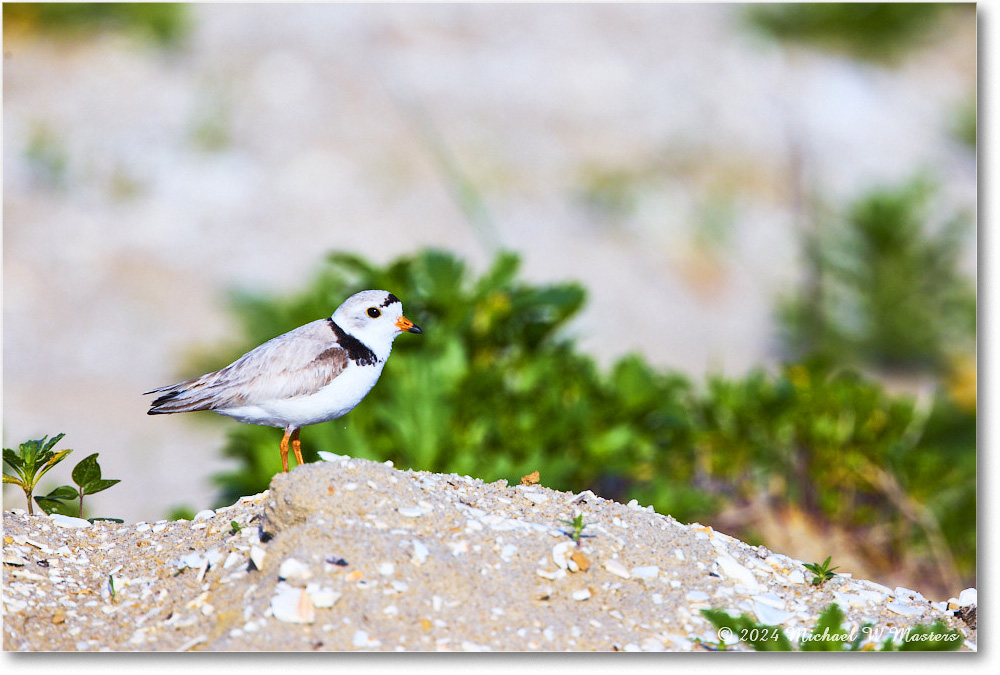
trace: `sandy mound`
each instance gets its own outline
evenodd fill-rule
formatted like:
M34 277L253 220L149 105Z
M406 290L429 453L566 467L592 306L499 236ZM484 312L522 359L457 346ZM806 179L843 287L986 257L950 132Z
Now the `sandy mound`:
M839 575L818 589L800 562L698 525L685 525L633 503L623 505L584 493L576 495L536 486L508 486L505 481L488 484L467 477L398 470L370 461L336 457L275 476L269 491L188 521L126 524L99 523L4 512L4 650L357 650L703 650L720 638L698 610L710 607L754 615L762 622L780 624L792 639L813 627L818 614L836 601L855 627L870 621L883 638L912 625L942 619L967 636L962 649L975 649L976 631L954 616L947 603L928 601L916 592ZM578 548L566 523L581 511L587 524Z

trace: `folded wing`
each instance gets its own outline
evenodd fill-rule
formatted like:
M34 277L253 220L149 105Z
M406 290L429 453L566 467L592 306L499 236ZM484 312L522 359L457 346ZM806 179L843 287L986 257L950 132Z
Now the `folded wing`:
M145 392L161 394L152 403L148 414L162 414L203 410L223 410L315 393L345 370L348 364L348 353L339 347L326 320L318 320L277 337L261 345L220 370L187 381Z

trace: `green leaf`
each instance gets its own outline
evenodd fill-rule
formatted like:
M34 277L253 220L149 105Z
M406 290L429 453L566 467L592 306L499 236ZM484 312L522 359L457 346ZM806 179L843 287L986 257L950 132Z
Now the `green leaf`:
M74 451L71 449L67 449L54 454L52 457L47 460L41 470L37 473L35 483L39 479L49 470L64 459L68 455Z
M107 489L120 482L120 479L101 479L86 484L82 486L84 495L90 495Z
M65 433L59 433L47 442L45 441L45 437L35 442L41 445L41 452L46 453L50 452L52 447L60 440L65 436ZM72 451L65 451L67 454Z
M920 625L916 626L906 634L898 651L951 651L959 649L964 641L962 635L954 629L949 629L945 623L939 620L930 626Z
M23 489L27 489L25 483L21 479L7 474L3 474L3 483L8 484L14 484L19 486Z
M13 469L20 473L24 467L24 463L22 459L14 450L7 448L3 449L3 461Z
M59 500L46 497L35 497L35 501L42 510L47 514L51 514L56 513L72 517L78 517L78 511L71 505Z
M77 499L79 495L78 491L75 487L68 485L62 485L49 492L45 497L49 499L68 500L72 500Z
M97 461L98 453L93 453L82 460L76 465L72 472L72 478L75 483L82 487L101 478L101 470Z
M744 614L739 617L732 617L728 613L718 610L705 609L701 612L718 630L727 629L733 637L737 638L749 645L756 651L793 651L793 646L781 629L775 626L768 626L758 623L748 615Z
M847 642L846 638L849 631L843 626L844 614L836 603L831 603L821 614L811 634L811 639L803 640L801 647L801 651L843 651Z

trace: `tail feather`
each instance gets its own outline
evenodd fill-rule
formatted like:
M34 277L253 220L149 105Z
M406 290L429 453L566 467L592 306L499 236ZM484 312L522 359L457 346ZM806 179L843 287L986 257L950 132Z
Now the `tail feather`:
M204 388L204 377L158 388L145 392L147 394L164 392L154 400L146 414L165 414L214 409L211 393Z

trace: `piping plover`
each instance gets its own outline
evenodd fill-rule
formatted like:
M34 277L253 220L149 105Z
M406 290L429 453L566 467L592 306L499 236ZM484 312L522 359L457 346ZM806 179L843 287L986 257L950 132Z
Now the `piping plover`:
M376 383L390 354L393 341L401 332L422 333L421 329L402 315L402 303L394 294L380 290L368 290L355 294L342 303L330 318L314 321L269 340L220 370L183 382L144 392L161 394L151 404L149 415L208 410L231 417L241 422L283 428L284 432L280 447L283 470L288 471L289 439L298 464L303 464L299 438L300 427L337 419L352 410Z

